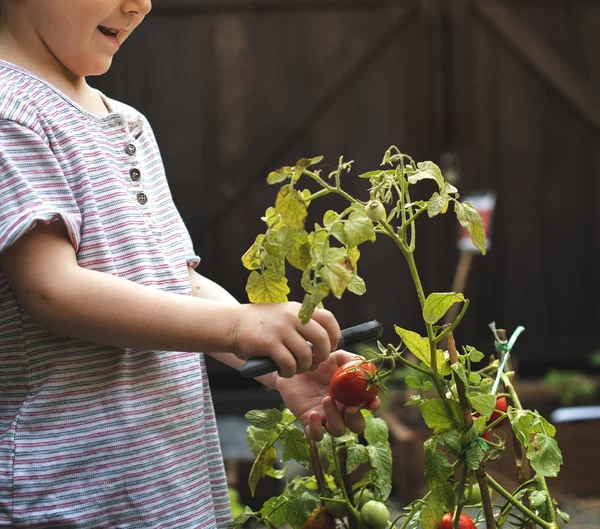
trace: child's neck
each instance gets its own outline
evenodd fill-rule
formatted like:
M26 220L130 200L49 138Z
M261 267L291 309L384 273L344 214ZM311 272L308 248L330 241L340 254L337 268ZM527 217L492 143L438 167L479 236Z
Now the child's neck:
M79 77L74 75L61 65L58 61L54 64L39 64L17 50L7 48L0 45L0 59L7 61L31 72L41 78L47 81L87 111L96 115L105 115L110 112L99 93L88 85L85 77Z

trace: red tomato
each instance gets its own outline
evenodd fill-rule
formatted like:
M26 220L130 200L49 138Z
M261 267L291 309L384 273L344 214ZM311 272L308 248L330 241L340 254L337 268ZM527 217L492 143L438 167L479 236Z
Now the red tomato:
M356 359L349 362L341 366L334 374L330 382L329 394L336 400L344 404L352 406L358 406L366 404L378 395L379 389L375 383L372 383L373 375L377 372L377 368L371 363L366 363L360 359Z
M318 506L313 512L309 518L305 523L301 529L335 529L336 525L335 518L322 506Z
M506 413L507 409L507 401L505 397L501 397L496 400L495 410L492 414L487 424L489 425L496 420L501 417L501 412ZM506 416L505 419L499 422L494 428L501 426L506 420Z
M459 520L458 529L477 529L473 521L470 517L465 514L461 514ZM453 513L446 513L443 517L442 521L438 527L438 529L452 529Z
M482 437L485 441L490 441L491 437L490 431L488 430L487 430L483 432Z

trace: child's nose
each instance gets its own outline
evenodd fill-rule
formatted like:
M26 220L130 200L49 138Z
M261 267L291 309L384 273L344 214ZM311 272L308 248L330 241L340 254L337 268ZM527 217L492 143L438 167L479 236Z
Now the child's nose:
M142 16L146 16L151 10L152 4L151 0L124 0L123 4L123 10L127 12L137 12Z

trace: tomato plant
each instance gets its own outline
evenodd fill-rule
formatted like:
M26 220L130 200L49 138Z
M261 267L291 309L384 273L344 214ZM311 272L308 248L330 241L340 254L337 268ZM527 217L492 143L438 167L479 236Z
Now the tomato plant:
M379 391L374 376L378 370L372 363L359 360L354 360L339 367L334 374L331 380L329 392L332 397L341 403L352 406L358 406L366 404L376 397Z
M274 206L267 209L262 221L267 225L242 258L243 265L250 271L246 288L250 302L287 302L289 266L301 272L300 285L305 292L299 315L304 325L329 295L340 299L348 292L360 296L366 292L366 282L358 273L363 244L389 238L402 255L415 288L422 321L418 331L395 326L396 342L386 344L378 342L366 361L338 372L331 383L331 394L342 403L361 405L385 388L383 381L400 368L411 371L405 383L414 390L406 406L416 406L432 435L424 442L424 475L429 492L406 507L393 521L383 510L391 492L392 462L386 422L362 409L367 425L363 439L348 431L336 440L327 433L320 443L309 442L288 410L256 410L248 413L248 441L256 459L248 480L252 494L263 476L283 479L286 473L275 464L293 459L311 471L310 476L296 476L286 481L284 491L255 512L248 508L235 522L239 526L251 518L265 523L271 529L289 523L293 529L301 529L319 506L333 507L331 512L347 529L380 529L384 516L391 529L449 529L454 515L459 515L458 528L471 529L483 521L488 529L522 527L532 523L544 529L558 529L560 519L569 521L552 497L546 480L557 476L563 460L555 438L556 428L537 412L523 408L513 385L509 353L523 327L518 327L509 339L490 323L494 338L494 351L485 363L486 354L469 345L457 345L453 335L471 303L461 292L427 292L418 270L415 250L417 226L425 217L435 218L452 212L461 226L467 230L476 249L486 254L486 239L480 215L470 202L461 200L457 187L445 180L439 167L431 161L417 162L393 145L384 154L381 166L357 176L369 186L362 198L349 193L343 183L353 164L342 158L329 174L315 168L323 158L303 158L294 165L280 168L267 175L267 183L280 186ZM510 490L498 483L486 469L487 462L503 457L507 434L520 455L517 467L519 483ZM346 205L309 221L309 206L333 194L344 199ZM426 180L436 189L428 200L413 200L413 188ZM475 521L461 512L464 507L473 503L479 508ZM455 303L461 308L449 323L441 323ZM509 432L490 429L504 422L511 423ZM301 187L307 179L318 191ZM476 494L476 487L494 493Z

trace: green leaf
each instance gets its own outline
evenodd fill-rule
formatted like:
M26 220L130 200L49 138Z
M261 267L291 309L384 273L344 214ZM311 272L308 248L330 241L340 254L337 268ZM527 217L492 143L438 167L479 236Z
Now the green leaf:
M249 519L257 517L254 512L250 507L246 506L245 505L243 512L236 517L233 522L233 526L243 526Z
M472 470L477 470L481 465L484 459L485 453L478 443L470 447L466 452L466 463L468 468Z
M496 396L491 394L475 393L471 393L469 396L470 401L475 410L479 412L483 416L487 419L490 418L495 408L496 400Z
M441 196L436 192L432 197L429 202L427 210L430 218L446 212L448 205L448 200L447 196Z
M319 271L319 275L328 286L333 294L339 299L347 287L352 277L353 271L352 265L348 256L345 248L328 248L323 255L323 266Z
M292 167L286 166L278 169L270 173L267 178L267 183L273 185L271 184L276 184L281 182L292 177Z
M384 420L371 414L365 416L366 426L364 433L365 438L369 444L374 444L378 443L385 444L389 442L389 432L387 424Z
M317 505L319 501L318 495L314 492L303 488L297 488L292 490L287 502L286 510L287 522L295 529L300 529L308 519Z
M421 386L421 382L416 378L415 377L407 376L405 379L406 384L410 387L417 389L419 389L423 386Z
M356 295L363 295L366 291L366 286L364 280L354 272L346 289Z
M442 433L439 437L439 441L446 446L456 455L460 454L462 451L462 443L461 434L456 430L453 430Z
M466 353L466 354L469 358L471 362L476 363L481 361L485 357L484 353L483 353L479 351L474 347L467 345L466 347L465 345Z
M302 231L307 217L307 205L302 195L290 185L286 185L281 188L276 199L276 209L284 223L291 228L297 231Z
M272 497L265 502L259 512L262 518L269 521L274 527L281 527L286 523L287 517L287 497L282 495L278 497Z
M345 244L350 248L355 247L369 240L375 240L375 232L373 223L366 215L363 210L353 210L347 221L344 222L344 230L346 238Z
M426 179L430 179L434 180L437 184L441 192L444 188L444 180L440 168L434 163L430 161L426 161L417 163L418 171L408 177L408 183L414 184L421 180Z
M245 418L255 427L263 429L274 429L282 419L283 415L281 411L277 409L269 409L267 410L253 410L246 413Z
M568 513L564 512L557 508L557 510L556 508L558 514L565 523L569 523L570 519L570 515Z
M369 459L372 466L376 471L376 477L374 485L378 490L382 501L386 501L391 492L392 472L392 454L389 444L377 442L366 447L369 455Z
M556 429L536 411L526 410L519 410L510 406L507 412L515 435L520 442L526 446L528 446L535 434L539 433L552 437L556 434Z
M455 499L454 489L450 483L445 482L431 489L431 495L434 502L443 506L443 511L448 512L454 509Z
M310 452L309 442L304 433L297 428L292 426L283 431L279 440L280 442L282 453L282 461L286 461L294 459L300 464L306 468L309 468Z
M246 292L251 303L270 303L283 302L287 301L287 295L290 291L287 282L287 278L271 270L266 270L261 273L257 271L251 272L246 285Z
M457 194L458 192L457 188L448 182L446 181L444 183L443 195Z
M257 428L253 426L249 426L247 429L247 435L248 445L256 458L266 444L270 444L274 442L278 434L278 430L274 429L266 430Z
M272 468L277 458L277 450L273 445L266 444L261 450L254 462L249 476L248 483L252 496L254 496L255 490L258 483L262 478L266 476L268 471Z
M467 372L464 366L458 362L456 363L451 365L451 368L454 372L456 376L462 380L465 385L468 385L468 377Z
M421 529L437 529L442 520L443 515L445 511L445 507L437 495L431 494L425 501L425 505L422 510L420 518L421 522Z
M546 477L556 477L563 462L562 455L556 440L549 436L539 433L533 436L527 449L527 456L531 463L532 468L539 474Z
M460 407L457 401L446 399L447 404L451 410L449 412L441 398L427 400L422 402L419 406L420 411L428 427L432 429L436 435L451 430L456 429L456 425L462 423Z
M532 492L529 498L529 501L532 508L537 509L541 506L545 504L548 498L548 493L544 490L537 490Z
M275 479L280 480L284 478L287 472L288 468L288 466L287 466L282 469L278 469L272 468L267 471L267 476Z
M347 473L353 473L361 464L369 463L369 455L366 446L358 443L353 443L348 446L347 461Z
M329 293L330 289L325 283L317 283L313 288L311 293L305 294L299 316L303 325L309 322L316 307L317 308L321 302Z
M475 208L468 202L455 202L455 212L460 223L469 233L474 246L484 255L486 254L486 242L481 217Z
M359 178L368 179L369 179L376 177L380 177L383 173L384 175L385 171L377 170L373 171L371 171L358 175Z
M402 327L395 326L395 330L402 340L404 344L417 358L430 367L431 365L429 350L429 343L427 338L422 337L418 334L412 331L401 328Z
M424 468L425 478L429 487L432 488L443 485L454 472L452 466L449 462L447 456L441 451L436 449L435 446L431 447L432 443L425 443L424 458Z
M464 296L459 293L449 292L447 293L433 293L428 296L425 302L423 310L423 318L428 323L433 324L440 320L455 303L460 302L464 302L465 300Z

